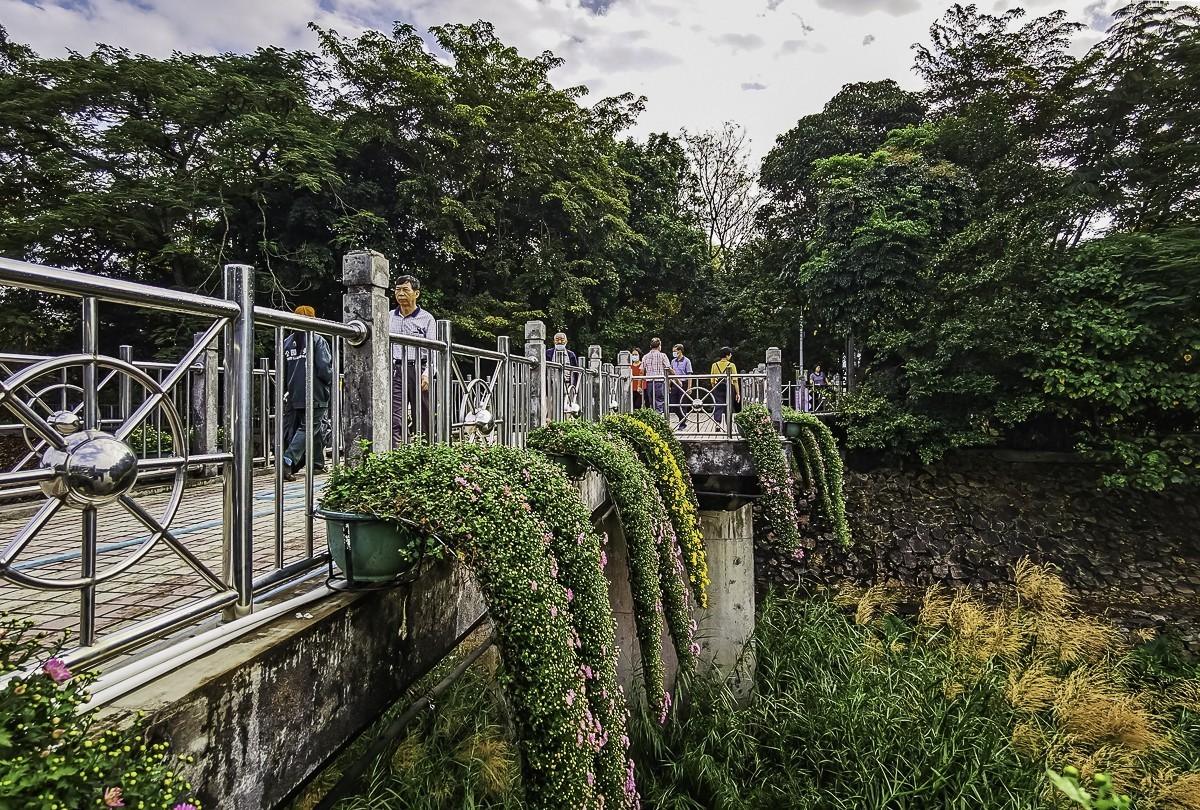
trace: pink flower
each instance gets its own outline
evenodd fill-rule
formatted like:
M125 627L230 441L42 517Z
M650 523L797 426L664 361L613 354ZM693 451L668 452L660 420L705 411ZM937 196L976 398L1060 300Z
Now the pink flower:
M550 609L551 616L556 618L558 615L558 610L556 606L552 605L551 604Z
M538 582L537 584L536 580L531 580L530 583L531 591L537 591L538 587Z
M56 683L62 683L72 677L65 663L56 657L50 659L44 663L42 668L44 673L50 677ZM119 798L119 789L118 791L118 800Z
M172 810L199 810L196 806L190 803L182 803L175 806Z
M103 797L105 807L121 807L125 806L122 797L122 790L119 786L105 789Z
M567 588L566 594L567 596L567 601L570 602L574 600L574 594L572 588Z
M607 555L602 549L601 554L600 565L603 569L607 564Z

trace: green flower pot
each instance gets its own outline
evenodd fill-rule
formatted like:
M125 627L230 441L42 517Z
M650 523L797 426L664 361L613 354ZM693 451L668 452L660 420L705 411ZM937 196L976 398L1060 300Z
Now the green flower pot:
M786 421L783 423L784 427L784 434L786 438L794 440L800 438L805 428L802 423L793 421Z
M589 466L577 456L548 453L543 453L547 458L554 463L562 467L567 476L571 478L581 478L586 472Z
M411 550L418 534L409 527L368 515L327 511L318 509L314 514L325 519L328 548L335 564L351 582L376 583L388 582L412 570L419 561ZM350 542L351 566L347 567L345 542L348 536Z

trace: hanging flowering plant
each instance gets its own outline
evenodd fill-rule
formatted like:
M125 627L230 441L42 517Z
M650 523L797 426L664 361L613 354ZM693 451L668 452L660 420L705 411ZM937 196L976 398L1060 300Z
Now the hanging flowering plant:
M612 415L605 418L604 425L631 445L648 471L666 508L682 554L683 563L697 604L701 607L707 607L707 587L709 583L706 551L696 508L689 493L691 479L686 467L681 468L666 442L652 425L630 415Z
M827 425L814 415L784 408L783 420L800 424L806 428L800 433L802 464L808 471L809 480L807 484L818 490L824 513L832 526L840 546L847 547L851 544L851 536L845 508L843 489L843 465L833 436Z
M373 460L378 470L386 470L396 493L396 511L446 542L474 571L493 618L497 643L505 664L500 680L512 702L522 763L527 807L544 808L599 808L605 804L598 792L595 765L604 733L589 709L579 651L583 641L571 622L567 588L560 582L557 561L548 551L553 533L536 512L519 480L479 462L476 452L456 446L413 443Z
M0 675L15 673L0 688L0 807L51 810L116 807L174 810L198 806L180 769L193 758L173 756L167 743L151 743L146 737L143 720L139 715L128 728L97 729L94 713L80 713L80 706L88 700L87 688L97 675L93 672L72 673L64 661L52 656L38 667L37 662L54 650L47 650L46 634L35 632L31 621L0 618Z
M796 507L791 473L782 449L782 443L766 407L759 403L748 403L734 416L739 432L744 438L762 490L761 505L763 516L774 533L781 550L791 552L796 559L802 557Z
M489 468L517 480L537 516L547 525L552 571L566 590L569 619L579 639L578 658L590 717L584 713L598 749L594 765L597 795L605 797L605 807L618 808L638 806L638 797L633 779L633 762L628 758L627 711L626 699L616 679L617 648L607 580L605 574L607 535L603 539L595 532L588 509L557 466L546 461L540 454L502 446L486 449L468 445L463 450L469 464Z
M624 442L607 434L596 424L555 422L530 432L527 442L530 447L555 454L576 456L585 460L605 476L609 492L620 514L626 541L631 593L647 698L651 706L657 706L664 721L671 700L664 687L664 669L661 646L664 613L670 630L681 668L691 668L699 651L694 641L695 624L691 619L680 553L662 503L636 455Z
M683 479L688 499L695 511L699 513L699 502L690 473L686 457L679 439L666 417L650 408L643 408L632 411L629 415L635 419L652 428L658 436L667 446L679 469L684 473Z

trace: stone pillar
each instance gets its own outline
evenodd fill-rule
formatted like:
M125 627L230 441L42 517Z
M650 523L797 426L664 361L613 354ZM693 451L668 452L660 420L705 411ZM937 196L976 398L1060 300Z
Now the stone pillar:
M526 357L535 362L529 384L529 429L538 428L546 422L546 365L545 348L546 328L542 321L527 321L525 327Z
M627 349L617 353L617 366L619 377L619 388L617 392L617 397L619 404L619 412L628 414L632 409L632 387L631 354Z
M344 408L342 414L342 427L347 456L354 455L356 442L365 438L374 452L385 452L391 448L391 399L392 367L389 334L389 262L381 253L363 250L348 253L343 259L343 283L346 289L343 299L343 322L349 324L356 322L363 324L367 331L365 339L356 345L346 340L343 361Z
M603 363L602 358L602 347L598 345L588 345L586 368L595 375L581 375L587 384L587 395L589 402L590 412L594 420L598 420L603 417L607 409L606 403L602 400L604 387L601 375Z
M754 557L752 505L747 504L733 510L700 511L699 518L705 542L710 583L708 590L708 609L696 609L697 641L701 649L699 667L701 671L715 670L725 676L735 695L742 700L748 700L754 683L755 665L753 650L747 646L755 625Z
M772 419L778 427L781 423L782 387L782 357L781 350L776 347L769 347L766 352L766 403Z
M219 361L217 348L211 342L200 358L201 369L193 372L190 404L192 431L190 451L195 454L213 454L218 450L219 402ZM202 477L214 477L219 471L218 465L202 465ZM194 333L194 346L204 339L205 333Z

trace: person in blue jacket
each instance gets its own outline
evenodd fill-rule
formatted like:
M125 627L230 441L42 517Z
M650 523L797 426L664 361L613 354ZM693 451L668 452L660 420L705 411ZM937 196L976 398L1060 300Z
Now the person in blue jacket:
M310 404L307 398L307 371L308 339L311 333L313 354L313 379L312 383L313 469L319 472L324 471L324 436L320 426L329 406L332 381L332 359L329 342L320 334L295 331L284 341L285 391L284 434L287 447L283 454L284 479L290 481L296 479L296 472L305 462L307 414ZM311 306L301 305L294 310L296 314L307 317L315 317L315 311Z

